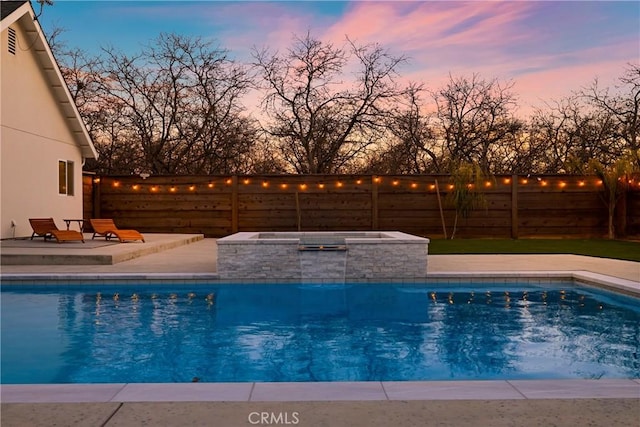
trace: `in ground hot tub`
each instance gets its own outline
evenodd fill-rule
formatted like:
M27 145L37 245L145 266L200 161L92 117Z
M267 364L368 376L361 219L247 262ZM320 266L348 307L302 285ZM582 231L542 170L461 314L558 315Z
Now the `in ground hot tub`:
M272 281L277 280L312 282L375 281L406 281L410 279L425 279L427 270L427 258L429 239L400 232L241 232L217 240L218 249L217 268L220 280Z

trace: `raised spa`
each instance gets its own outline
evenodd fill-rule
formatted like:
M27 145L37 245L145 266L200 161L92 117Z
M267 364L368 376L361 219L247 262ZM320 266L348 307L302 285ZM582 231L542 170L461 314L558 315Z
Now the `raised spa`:
M220 280L248 280L252 281L291 280L309 282L378 281L404 281L410 279L425 279L427 271L427 258L429 239L400 232L241 232L217 240L218 250L217 267Z

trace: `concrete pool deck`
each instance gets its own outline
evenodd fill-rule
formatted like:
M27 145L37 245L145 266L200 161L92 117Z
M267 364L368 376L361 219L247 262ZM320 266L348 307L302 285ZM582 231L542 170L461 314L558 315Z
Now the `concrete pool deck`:
M169 273L177 275L193 275L217 277L217 250L216 239L205 239L200 235L145 234L147 243L136 242L93 247L87 246L83 249L78 242L72 249L70 244L57 244L49 241L44 248L42 241L30 247L28 243L36 241L24 241L20 247L15 247L12 241L0 241L0 257L5 257L28 253L32 255L48 255L52 254L73 257L85 257L109 255L117 259L126 258L129 259L111 264L66 264L0 265L0 271L3 275L56 274L148 274ZM480 272L484 273L501 272L540 272L585 271L640 283L640 262L629 261L565 254L567 255L429 255L428 275ZM146 248L148 253L139 255ZM89 233L87 243L91 242Z
M199 384L128 384L1 386L1 426L77 425L98 426L163 425L167 426L196 425L242 426L270 424L312 426L399 426L430 425L455 426L604 425L637 426L640 419L640 379L612 380L511 381L327 383L271 384L267 383ZM640 291L640 263L572 255L429 255L429 277L450 277L500 274L523 275L560 275L570 272L592 278L602 277ZM159 250L112 264L96 265L1 265L3 280L18 277L68 277L75 276L125 278L167 277L186 280L216 278L216 243L214 239L197 239L189 244ZM127 243L78 249L90 253L128 253L141 247L136 243ZM177 236L146 235L149 247ZM52 243L54 247L45 249L64 255L71 247ZM0 248L2 256L19 251L2 241ZM260 419L266 413L270 423ZM40 251L33 245L32 252Z

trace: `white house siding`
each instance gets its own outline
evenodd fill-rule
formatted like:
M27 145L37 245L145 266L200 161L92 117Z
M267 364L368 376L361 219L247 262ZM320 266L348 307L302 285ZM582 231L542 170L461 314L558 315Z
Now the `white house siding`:
M0 192L2 203L0 214L0 238L27 236L32 234L28 219L32 217L53 217L60 228L64 226L62 218L82 218L82 154L64 116L59 102L55 98L50 84L45 77L33 48L29 49L32 44L34 34L27 35L20 24L29 15L24 16L10 27L16 30L18 40L15 55L10 54L7 48L8 30L3 31L1 36L0 123L0 151L1 155L0 178ZM75 196L68 196L58 194L58 160L73 161ZM17 224L14 231L11 226L11 219Z

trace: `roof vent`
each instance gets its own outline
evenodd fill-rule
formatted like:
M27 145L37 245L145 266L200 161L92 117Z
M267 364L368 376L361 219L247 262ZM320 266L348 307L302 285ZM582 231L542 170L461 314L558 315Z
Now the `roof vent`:
M8 49L9 53L15 55L16 49L16 30L10 27L8 29Z

